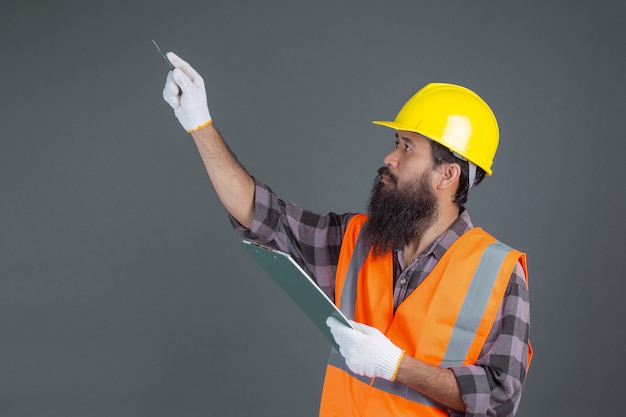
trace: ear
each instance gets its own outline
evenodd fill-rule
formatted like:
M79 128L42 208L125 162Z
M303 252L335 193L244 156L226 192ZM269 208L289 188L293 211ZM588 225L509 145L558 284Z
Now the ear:
M452 192L456 193L460 179L461 169L459 164L453 163L446 164L441 164L439 174L440 175L439 180L437 187L438 189L443 190L452 187Z

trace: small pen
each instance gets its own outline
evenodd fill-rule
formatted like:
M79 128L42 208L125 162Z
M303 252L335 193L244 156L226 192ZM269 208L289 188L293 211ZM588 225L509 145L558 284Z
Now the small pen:
M161 55L168 65L170 69L171 70L175 69L175 67L170 61L160 48L156 42L157 41L152 40L152 41L158 52Z

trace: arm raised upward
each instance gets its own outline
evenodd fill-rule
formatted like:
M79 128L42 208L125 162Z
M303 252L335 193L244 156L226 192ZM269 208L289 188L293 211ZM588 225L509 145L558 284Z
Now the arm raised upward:
M213 124L208 107L204 82L203 78L185 61L172 52L168 52L167 56L176 68L168 73L163 93L164 99L174 110L176 116L183 127L193 138L210 179L219 198L226 209L239 223L248 228L252 225L254 214L254 194L255 186L252 178L237 160Z

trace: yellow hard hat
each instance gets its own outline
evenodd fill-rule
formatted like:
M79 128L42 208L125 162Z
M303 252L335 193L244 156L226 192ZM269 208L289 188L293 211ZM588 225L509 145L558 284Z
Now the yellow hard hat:
M464 87L452 84L436 83L431 83L422 88L406 102L396 117L394 121L374 121L373 123L394 129L415 132L439 143L483 169L488 176L492 174L491 168L498 144L499 138L499 131L497 121L492 111L485 101L472 91Z

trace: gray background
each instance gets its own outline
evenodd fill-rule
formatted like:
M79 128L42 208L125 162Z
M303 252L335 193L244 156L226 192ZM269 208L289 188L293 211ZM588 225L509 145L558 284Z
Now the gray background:
M492 176L471 194L469 207L474 220L503 241L529 253L532 308L532 338L536 353L518 416L557 416L622 415L625 329L624 320L623 239L624 170L626 2L620 1L198 1L2 1L0 8L1 93L0 190L0 416L316 416L328 344L286 296L239 247L193 145L160 95L167 70L151 44L153 38L189 61L205 77L213 118L242 163L286 199L318 211L362 211L377 168L393 145L392 131L369 124L372 119L392 118L407 98L429 81L455 82L475 89L491 104L500 122L501 141Z

